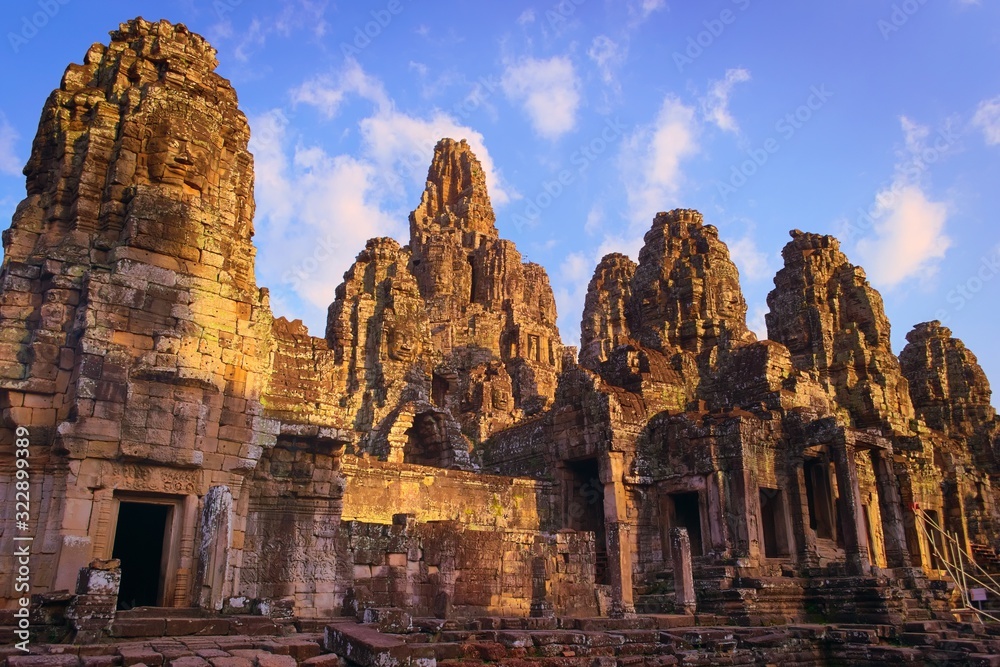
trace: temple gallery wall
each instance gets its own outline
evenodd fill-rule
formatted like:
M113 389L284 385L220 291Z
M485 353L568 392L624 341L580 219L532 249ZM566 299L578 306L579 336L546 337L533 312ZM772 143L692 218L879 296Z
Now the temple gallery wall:
M409 239L370 239L343 277L320 337L271 312L267 289L255 281L253 156L246 150L251 129L207 42L178 24L128 22L70 67L45 104L25 173L27 193L4 236L0 276L0 519L0 605L15 605L14 537L33 535L34 593L76 592L79 572L96 561L121 560L120 605L225 609L239 601L266 602L308 619L394 606L425 616L613 616L698 610L748 622L800 619L821 605L830 616L902 621L936 603L929 584L942 568L928 524L941 525L972 555L999 547L997 453L1000 429L987 379L972 353L937 321L915 325L897 357L881 297L831 237L793 230L768 299L767 341L750 332L737 270L718 231L693 209L655 213L637 262L617 253L602 258L587 289L580 350L561 341L549 277L499 234L481 164L461 139L442 139L435 147L422 197L409 217ZM30 431L31 511L26 530L15 519L16 428ZM688 564L692 599L684 595L677 563Z

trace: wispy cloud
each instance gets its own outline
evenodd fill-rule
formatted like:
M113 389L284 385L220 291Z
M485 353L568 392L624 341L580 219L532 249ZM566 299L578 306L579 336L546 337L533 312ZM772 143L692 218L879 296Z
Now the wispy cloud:
M875 223L870 234L857 242L857 252L871 279L878 285L891 289L914 277L926 278L935 274L939 263L951 245L951 240L945 232L950 209L946 202L933 201L920 181L922 172L907 168L909 156L920 155L924 150L930 132L928 128L902 116L900 121L904 136L905 152L897 166L892 184L882 189L876 196Z
M681 166L683 160L696 154L699 150L698 139L700 131L694 108L685 104L677 97L668 95L664 100L654 122L638 129L623 140L619 162L626 189L631 224L640 226L647 225L657 211L668 210L674 202L683 177Z
M521 105L528 116L535 132L544 138L554 140L574 129L581 98L580 92L581 84L571 60L565 56L557 56L547 59L523 58L507 65L500 83L506 96L513 102Z
M735 133L739 131L738 124L729 111L729 99L734 86L739 83L744 83L750 80L750 72L743 68L734 68L726 71L725 77L721 80L711 82L707 94L701 101L703 113L706 119L725 131Z
M257 224L261 250L257 264L262 284L272 287L272 302L276 315L294 311L302 314L311 328L322 328L325 311L343 274L367 239L377 236L391 236L403 240L405 215L398 210L407 185L422 187L436 142L443 137L466 139L482 163L493 203L500 206L513 197L495 167L481 134L439 110L424 118L399 111L380 80L367 74L357 63L349 60L341 71L311 79L292 89L292 99L299 105L312 106L331 119L348 99L355 97L372 102L372 112L357 122L361 143L357 155L334 154L297 134L284 111L276 110L251 118L252 133L251 150L255 156Z
M294 104L306 104L316 108L329 118L336 116L342 104L349 95L355 95L372 102L382 111L388 110L391 105L388 94L379 80L366 74L355 59L348 59L343 69L335 74L324 74L311 78L292 90L291 96Z
M594 38L587 52L588 57L594 62L597 67L603 82L607 85L618 87L617 82L616 71L625 61L627 53L627 47L612 39L608 35L601 34Z
M978 106L972 120L974 126L981 130L984 136L987 145L1000 145L1000 96L982 101Z
M216 40L228 39L238 36L238 41L233 50L233 55L241 62L248 62L255 52L263 48L272 35L279 35L286 38L301 33L311 34L315 38L321 38L326 34L328 27L325 15L328 2L324 0L287 0L282 3L280 11L262 16L254 15L247 26L242 30L234 26L233 18L239 15L246 6L239 3L215 3L215 11L220 21L209 28L209 34Z
M563 342L572 345L578 345L580 340L580 324L589 281L600 258L583 252L575 252L567 255L561 264L554 280L554 293L560 314L558 324Z
M0 112L0 173L9 175L20 176L24 161L16 154L16 143L19 137L15 129L9 122L4 114Z
M741 278L753 281L766 279L774 275L769 260L769 256L759 248L751 231L741 238L727 242L731 258L736 265L740 272Z
M344 155L332 156L320 147L301 144L289 128L284 113L275 110L250 119L253 129L250 147L255 156L257 223L261 251L257 264L262 283L272 288L275 315L287 314L289 310L307 314L307 323L322 328L322 314L333 298L335 287L357 253L370 237L399 234L403 226L379 205L380 185L377 169L372 163ZM323 248L322 261L310 261L317 248ZM298 306L285 300L290 297L299 299Z
M631 27L637 27L647 20L653 14L666 8L666 0L630 0L627 4Z

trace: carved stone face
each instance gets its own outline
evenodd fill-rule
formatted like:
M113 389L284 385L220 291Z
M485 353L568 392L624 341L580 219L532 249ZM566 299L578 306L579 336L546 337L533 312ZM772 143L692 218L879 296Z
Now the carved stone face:
M414 362L419 358L422 351L420 329L415 317L405 312L401 313L392 310L386 312L384 325L386 337L386 352L391 360L403 362Z
M444 429L441 417L432 413L425 413L416 418L414 426L416 434L421 441L425 443L439 442L444 440Z
M148 176L151 182L179 188L186 186L200 192L204 192L212 166L212 153L208 133L213 121L199 114L178 118L163 112L154 112L151 124L151 133L146 144Z

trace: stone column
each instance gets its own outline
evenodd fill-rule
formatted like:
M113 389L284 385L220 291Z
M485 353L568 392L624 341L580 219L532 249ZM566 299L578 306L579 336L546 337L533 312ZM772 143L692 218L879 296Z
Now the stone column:
M902 506L895 476L892 471L891 452L883 450L871 450L873 468L875 473L880 512L882 520L885 553L887 566L891 568L910 567L910 562L903 520Z
M868 551L867 533L864 529L864 519L854 457L854 449L842 441L831 445L831 452L835 468L842 512L841 519L847 562L847 573L854 575L866 575L870 573L871 567Z
M549 585L544 556L534 556L531 563L532 571L532 597L530 605L529 616L535 618L551 618L555 616L554 606L549 593Z
M230 550L232 542L232 494L227 486L212 486L205 496L200 525L200 537L198 555L200 588L199 603L201 607L217 611L221 610L226 597L232 594L226 585L226 577Z
M810 519L806 486L804 458L796 457L790 463L790 471L789 504L792 520L794 537L798 551L798 560L800 566L810 567L815 566L816 542L816 533L809 525Z
M670 535L671 551L673 563L673 572L675 591L675 607L682 610L687 614L694 614L697 604L693 576L693 568L690 541L686 528L670 528Z
M95 643L106 637L114 620L121 579L120 561L116 560L95 560L78 572L76 595L67 610L66 615L76 633L75 642L80 643Z
M623 478L624 471L623 456L621 452L609 452L602 462L600 473L601 481L604 486L604 511L606 531L606 542L608 558L608 572L611 588L612 601L609 615L613 617L624 617L634 615L633 587L630 527L626 519L626 505Z

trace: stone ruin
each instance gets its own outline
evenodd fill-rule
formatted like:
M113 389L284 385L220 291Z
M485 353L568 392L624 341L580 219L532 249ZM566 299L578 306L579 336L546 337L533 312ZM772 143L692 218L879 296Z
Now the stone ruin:
M676 664L679 649L748 650L761 634L662 631L707 623L759 628L821 620L825 623L865 623L878 630L790 629L770 646L837 644L870 662L924 654L949 638L954 583L945 573L938 524L954 536L957 550L989 566L1000 546L1000 423L977 358L939 322L918 324L898 358L881 298L832 238L793 230L767 314L768 341L748 330L739 275L717 230L692 209L657 213L636 262L614 253L603 258L590 281L581 326L581 351L562 343L546 271L499 236L482 168L464 140L437 143L419 206L410 215L410 242L370 239L336 289L324 338L274 314L254 272L251 132L234 91L216 72L215 50L181 25L135 19L93 46L47 99L25 172L27 195L4 234L0 274L0 604L14 609L15 535L33 535L34 620L60 615L87 639L221 633L295 621L302 632L330 619L358 619L326 630L323 650L356 652L357 664L430 664L412 643L386 637L434 632L443 646L493 632L478 658L620 656L658 645L645 664ZM30 430L31 514L27 532L16 525L13 475L16 427ZM925 653L884 647L906 628ZM114 664L166 664L121 653ZM543 633L505 640L503 630Z

